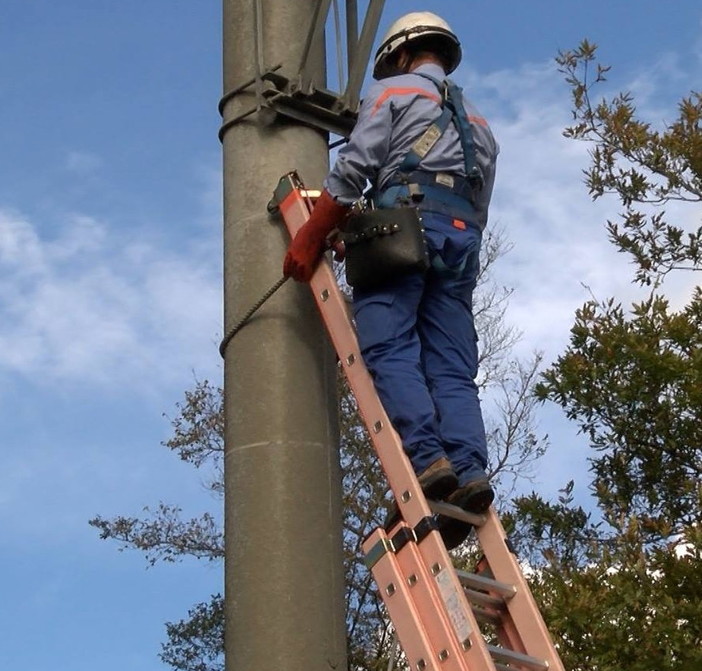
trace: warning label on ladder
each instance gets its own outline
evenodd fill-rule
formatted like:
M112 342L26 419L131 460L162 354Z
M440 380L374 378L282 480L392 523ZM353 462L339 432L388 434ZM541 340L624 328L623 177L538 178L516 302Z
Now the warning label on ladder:
M448 570L444 568L436 575L436 579L442 599L446 607L447 612L455 630L459 641L463 642L467 640L472 632L471 624L466 617L464 610L464 601L463 596L458 594Z

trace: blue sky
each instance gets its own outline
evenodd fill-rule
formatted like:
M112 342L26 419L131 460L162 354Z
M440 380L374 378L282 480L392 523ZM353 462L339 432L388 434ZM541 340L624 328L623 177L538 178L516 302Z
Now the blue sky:
M166 620L179 620L192 604L221 589L221 567L190 562L147 569L142 556L100 540L86 521L94 516L135 515L161 501L180 504L187 515L218 510L218 503L202 487L201 476L159 445L170 436L167 418L197 376L218 382L222 373L216 346L221 335L221 191L218 101L221 94L220 3L177 0L28 0L0 2L0 427L0 668L27 671L164 670L157 656ZM516 247L501 263L497 279L517 289L507 317L524 332L519 353L541 349L552 359L565 345L574 309L593 294L635 297L630 268L608 245L602 224L619 210L615 201L591 203L580 180L587 160L587 147L564 140L559 133L569 121L568 92L552 62L558 50L575 47L584 36L600 45L601 60L614 66L608 88L634 90L642 113L655 123L672 117L677 99L699 85L702 68L702 8L697 1L490 2L428 1L422 4L387 0L382 30L403 11L426 9L445 15L464 42L465 59L456 76L492 123L502 150L491 220L504 228ZM573 463L582 464L585 451L556 408L544 408L540 423L554 442L536 486L549 496L573 474ZM684 302L690 287L683 281L669 287L674 299Z

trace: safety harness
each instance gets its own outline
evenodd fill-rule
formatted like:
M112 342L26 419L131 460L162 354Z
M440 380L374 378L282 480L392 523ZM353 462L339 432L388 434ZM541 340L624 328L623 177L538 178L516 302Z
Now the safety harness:
M394 208L404 206L412 206L448 215L455 219L476 222L475 209L475 196L483 188L483 174L477 162L473 132L464 107L462 89L448 78L442 81L424 73L414 73L431 81L441 93L441 114L415 142L404 157L397 170L383 188L374 194L373 201L378 208ZM458 132L463 152L466 177L452 173L424 171L418 168L421 161L437 143L452 121Z

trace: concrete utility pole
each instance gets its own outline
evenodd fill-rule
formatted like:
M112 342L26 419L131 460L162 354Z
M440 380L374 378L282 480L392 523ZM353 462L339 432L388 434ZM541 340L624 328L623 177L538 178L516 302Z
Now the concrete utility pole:
M288 282L229 344L225 359L225 642L227 671L312 671L347 670L341 540L341 505L336 408L335 361L307 286ZM310 188L319 188L328 168L327 134L263 110L227 127L227 122L256 106L255 84L227 100L223 108L225 333L280 276L288 235L281 221L267 213L266 205L281 175L296 168ZM224 94L255 78L258 66L282 64L281 73L291 77L298 71L315 0L223 0ZM324 43L314 45L314 62L319 64L317 81L324 83L325 63Z

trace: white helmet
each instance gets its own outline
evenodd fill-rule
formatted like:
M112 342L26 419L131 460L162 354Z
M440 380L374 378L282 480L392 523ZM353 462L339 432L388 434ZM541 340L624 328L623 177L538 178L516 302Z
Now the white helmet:
M448 74L454 71L460 62L462 54L459 40L453 32L447 22L431 12L412 12L401 17L392 24L376 53L373 77L378 80L396 73L389 62L390 57L398 48L415 39L432 36L436 37L440 45L440 55L444 58Z

